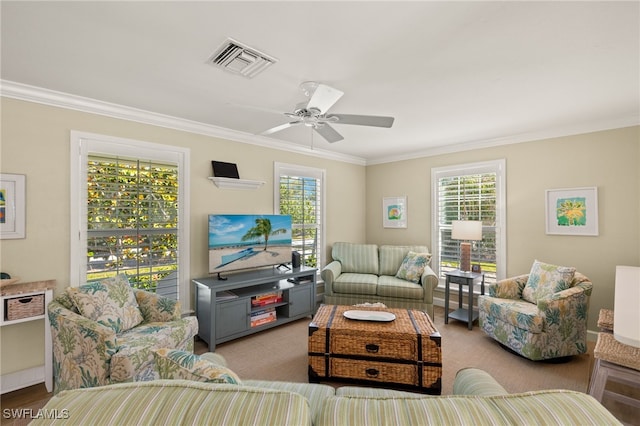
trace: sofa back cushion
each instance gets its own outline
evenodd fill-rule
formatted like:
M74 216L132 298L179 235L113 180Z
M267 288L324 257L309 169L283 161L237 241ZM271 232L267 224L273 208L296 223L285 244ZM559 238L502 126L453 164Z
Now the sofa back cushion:
M371 244L359 244L343 242L335 242L332 248L332 258L340 262L342 266L342 273L352 273L378 274L378 249L377 245Z
M517 394L486 396L459 396L455 395L412 397L378 397L336 396L327 398L324 405L314 421L315 426L330 426L346 424L361 425L393 424L402 425L523 425L546 424L569 425L610 425L621 424L611 413L591 396L581 392L566 390L543 390Z
M45 409L50 412L68 410L70 415L69 424L85 425L96 424L128 425L133 424L158 425L312 425L310 405L304 396L294 392L272 389L266 389L217 383L206 383L183 380L154 380L128 383L67 391L50 399ZM43 415L33 419L34 424L51 424L52 420Z
M118 334L131 329L141 323L143 319L133 290L130 286L126 275L121 274L114 277L77 287L68 287L67 292L70 298L74 303L81 315L112 329Z
M413 246L382 245L379 250L379 274L384 275L395 276L409 251L420 253L428 253L428 247L419 245Z

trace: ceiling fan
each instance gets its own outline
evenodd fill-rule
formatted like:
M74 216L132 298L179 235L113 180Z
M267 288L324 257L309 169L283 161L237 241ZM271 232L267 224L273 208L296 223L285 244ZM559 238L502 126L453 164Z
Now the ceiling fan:
M269 135L297 125L304 125L310 127L318 133L329 142L333 143L344 139L330 124L345 124L391 128L394 121L394 117L364 115L342 114L329 114L328 110L343 96L344 92L317 82L304 82L299 86L305 95L310 98L308 102L302 102L297 104L294 111L283 113L293 121L268 129L260 134Z

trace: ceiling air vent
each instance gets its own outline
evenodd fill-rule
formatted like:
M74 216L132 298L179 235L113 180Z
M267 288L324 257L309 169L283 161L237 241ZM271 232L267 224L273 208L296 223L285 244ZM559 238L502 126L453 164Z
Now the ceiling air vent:
M277 61L276 59L247 46L230 38L222 44L210 58L207 63L219 67L225 70L248 78L252 78Z

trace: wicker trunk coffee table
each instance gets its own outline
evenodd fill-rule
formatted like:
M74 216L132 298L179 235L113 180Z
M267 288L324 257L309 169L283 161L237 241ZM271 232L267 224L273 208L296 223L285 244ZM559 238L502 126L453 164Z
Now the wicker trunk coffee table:
M383 385L387 387L414 390L431 394L440 394L442 370L441 337L427 313L418 310L359 307L336 305L321 305L309 326L308 354L309 362L308 374L310 382L330 381L375 385ZM393 315L396 319L390 320Z

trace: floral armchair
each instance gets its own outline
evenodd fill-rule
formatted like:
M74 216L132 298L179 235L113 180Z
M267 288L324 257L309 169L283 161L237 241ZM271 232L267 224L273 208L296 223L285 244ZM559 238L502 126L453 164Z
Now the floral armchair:
M586 353L587 321L588 305L593 286L589 279L573 268L550 265L536 261L533 266L530 273L506 279L488 287L488 295L479 296L479 324L488 335L510 349L531 360L541 360L565 357Z
M54 394L69 389L92 387L122 382L153 380L159 378L155 365L153 349L170 348L193 352L194 338L199 328L196 317L181 318L181 307L179 302L148 292L131 288L125 276L121 276L75 288L70 287L48 305L48 310L51 326L53 349Z

